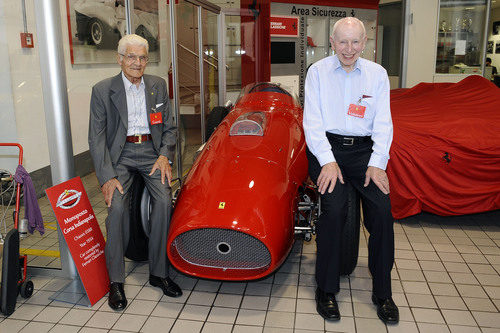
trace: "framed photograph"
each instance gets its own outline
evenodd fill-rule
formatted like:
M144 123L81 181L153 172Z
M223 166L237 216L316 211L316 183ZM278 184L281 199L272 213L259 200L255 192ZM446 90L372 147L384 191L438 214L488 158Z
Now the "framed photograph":
M124 35L127 24L124 0L67 0L68 23L71 63L76 64L116 63L116 51L119 39ZM159 62L159 37L158 0L135 0L132 15L132 31L148 40L150 62Z
M500 33L500 21L496 21L494 22L493 23L492 34L495 35L499 35Z
M500 54L500 41L497 41L496 44L495 50L495 54Z
M489 54L493 54L494 45L494 41L488 41L487 44L487 53Z

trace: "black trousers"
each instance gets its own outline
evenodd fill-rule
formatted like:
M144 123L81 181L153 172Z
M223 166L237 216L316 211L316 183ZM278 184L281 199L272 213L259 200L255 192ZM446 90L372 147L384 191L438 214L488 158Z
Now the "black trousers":
M325 192L321 197L321 212L317 226L317 240L316 281L319 288L328 293L337 293L339 289L341 248L341 238L347 211L347 199L346 186L348 182L359 192L362 202L365 226L370 234L368 243L369 257L369 269L373 278L373 293L380 298L391 297L391 272L394 260L394 243L393 220L389 195L385 195L371 180L368 186L364 188L365 175L372 150L372 140L360 142L356 139L352 145L343 145L352 141L350 140L340 141L337 136L326 133L332 146L332 150L341 170L345 184L341 184L338 180L332 193ZM322 168L313 154L307 149L310 177L316 183Z

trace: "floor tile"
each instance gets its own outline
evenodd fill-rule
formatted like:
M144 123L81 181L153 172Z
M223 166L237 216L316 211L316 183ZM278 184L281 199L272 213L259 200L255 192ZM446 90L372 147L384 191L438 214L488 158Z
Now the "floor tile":
M264 326L274 327L287 328L293 328L294 324L295 314L294 312L284 312L272 311L268 311L266 317Z
M275 297L271 297L270 300L268 309L269 311L290 312L295 312L296 300L295 298Z
M149 333L168 332L173 325L175 321L175 319L171 318L163 318L150 316L146 321L142 327L140 332Z
M269 302L270 297L260 296L253 296L245 295L243 298L242 305L241 303L241 308L247 309L262 310L267 310Z
M16 319L8 318L0 322L0 332L18 332L25 326L30 322L26 320L22 320Z
M345 332L352 333L356 332L355 322L353 317L350 317L342 316L341 320L337 321L325 321L325 330L328 332Z
M232 329L232 325L217 323L205 323L201 332L204 333L231 333Z
M320 315L316 314L305 314L297 313L295 317L295 329L319 330L323 331L325 328L325 321Z
M266 311L255 310L245 309L240 309L240 310L237 316L236 323L236 324L243 325L252 325L263 326L264 324L265 319L266 315Z
M493 312L497 312L497 309L496 309L494 304L488 299L483 298L463 297L463 299L468 309L472 311Z
M417 308L412 308L412 311L416 322L427 323L436 323L440 324L445 323L445 322L439 310L435 309Z
M64 308L52 306L43 309L34 319L35 321L56 323L60 321L61 319L69 310L68 308Z
M432 295L422 294L408 294L407 292L406 296L408 303L410 307L432 308L437 308L437 305Z
M86 324L86 326L91 327L103 328L107 329L111 329L116 322L120 317L122 313L106 312L96 312L90 319Z
M131 314L122 314L118 320L113 326L112 328L115 330L121 330L125 331L138 332L142 327L145 322L148 318L147 316Z
M15 311L9 318L14 319L31 320L37 316L45 307L43 306L31 304L27 304L25 303L18 307L17 307Z
M211 322L222 323L226 323L233 324L235 321L236 317L238 313L238 309L217 307L213 306L215 307L212 307L209 315L207 321Z
M55 324L53 323L48 323L38 322L32 321L21 329L19 332L22 333L45 333L50 331Z
M461 325L466 326L475 325L475 323L474 319L469 311L457 310L450 310L445 309L441 310L441 312L444 317L445 320L448 325Z
M480 327L500 328L500 313L498 312L495 313L491 312L484 312L472 311L472 314L476 320Z
M182 310L182 311L179 317L181 319L188 320L192 320L205 321L207 317L211 307L203 306L186 304Z
M218 294L215 299L214 306L228 307L235 308L239 308L243 298L242 295L226 294Z
M63 318L61 319L59 323L63 324L72 325L84 326L84 325L93 315L95 311L91 311L79 309L71 309L71 310L67 312Z
M182 320L177 320L171 330L170 333L188 333L186 332L192 333L201 332L202 326L203 326L203 322L198 321L184 320L180 319Z
M380 319L358 318L356 316L355 320L356 326L357 331L361 332L365 332L378 333L378 332L383 333L387 331L385 326Z

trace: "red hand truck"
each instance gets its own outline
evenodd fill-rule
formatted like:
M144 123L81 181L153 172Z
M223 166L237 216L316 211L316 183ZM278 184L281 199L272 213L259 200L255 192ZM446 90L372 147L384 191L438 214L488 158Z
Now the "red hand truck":
M32 295L34 288L33 282L27 279L27 255L20 256L19 250L20 246L19 232L18 229L20 209L21 188L21 184L16 183L16 200L14 214L14 227L7 234L4 240L3 253L2 269L0 293L0 311L8 316L13 313L15 309L16 301L18 293L24 298L28 298ZM0 143L0 146L9 147L19 147L19 165L22 165L23 155L23 149L21 145L16 143Z

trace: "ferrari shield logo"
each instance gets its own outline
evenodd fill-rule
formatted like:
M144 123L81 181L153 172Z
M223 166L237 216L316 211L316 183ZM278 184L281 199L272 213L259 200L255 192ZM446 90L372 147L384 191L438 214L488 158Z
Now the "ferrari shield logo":
M224 209L225 207L225 202L219 202L219 207L217 208L221 209Z

